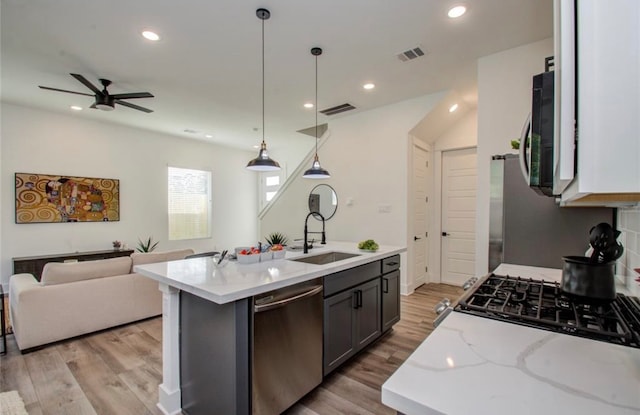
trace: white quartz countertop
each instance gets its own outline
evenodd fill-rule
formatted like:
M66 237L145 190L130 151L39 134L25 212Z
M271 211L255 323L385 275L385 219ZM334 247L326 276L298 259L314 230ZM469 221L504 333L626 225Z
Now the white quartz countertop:
M364 252L357 249L357 242L328 242L326 246L317 244L306 255L301 252L287 251L285 258L252 264L240 264L236 261L229 261L222 267L215 267L211 257L197 258L135 266L134 271L165 284L220 304L227 303L330 274L391 256L406 251L406 247L387 246L381 245L377 252ZM354 257L324 265L309 264L289 260L303 256L311 256L332 251L359 254Z
M382 386L382 403L404 414L560 414L640 414L640 349L572 336L474 316L453 311ZM496 274L518 276L549 280L560 279L561 270L503 264L495 270Z

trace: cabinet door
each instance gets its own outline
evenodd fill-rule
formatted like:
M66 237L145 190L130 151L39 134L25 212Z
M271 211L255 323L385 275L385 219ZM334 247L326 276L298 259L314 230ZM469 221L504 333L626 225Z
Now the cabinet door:
M355 321L357 301L357 293L353 290L349 290L329 297L324 300L324 362L323 367L325 376L345 361L355 353L355 346L353 341L355 330Z
M356 312L357 316L356 333L357 350L360 350L381 335L381 281L379 277L371 281L362 284L355 288L357 300L357 307Z
M382 276L382 330L383 332L388 330L396 323L400 320L400 312L399 281L400 271L396 271Z
M640 129L640 63L637 52L640 48L640 26L637 19L640 14L640 3L636 0L581 0L576 2L577 114L578 141L577 146L577 177L562 194L562 201L583 203L591 205L610 206L616 202L629 203L640 200L640 170L637 166L640 153L640 141L637 134Z

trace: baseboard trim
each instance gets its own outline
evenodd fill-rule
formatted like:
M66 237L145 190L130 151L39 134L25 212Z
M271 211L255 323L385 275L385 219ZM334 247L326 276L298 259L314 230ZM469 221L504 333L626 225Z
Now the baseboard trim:
M408 295L412 294L415 290L416 289L427 282L427 280L426 276L424 276L409 284L401 284L400 291L402 296L403 295Z
M157 406L163 414L168 415L178 415L182 414L181 401L181 390L177 389L172 391L167 390L164 384L160 384L158 387L159 395L159 401L157 404Z

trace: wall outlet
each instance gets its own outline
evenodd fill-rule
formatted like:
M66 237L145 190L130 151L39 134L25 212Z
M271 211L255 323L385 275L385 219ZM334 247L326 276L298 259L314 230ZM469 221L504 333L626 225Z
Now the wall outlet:
M390 213L392 209L392 206L389 204L380 204L378 208L379 213Z

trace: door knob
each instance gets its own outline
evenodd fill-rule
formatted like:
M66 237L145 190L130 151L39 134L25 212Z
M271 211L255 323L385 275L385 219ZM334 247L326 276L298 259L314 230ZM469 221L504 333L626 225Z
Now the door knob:
M446 232L442 232L442 236L449 236L450 234Z
M415 236L414 237L414 241L420 240L422 238Z

